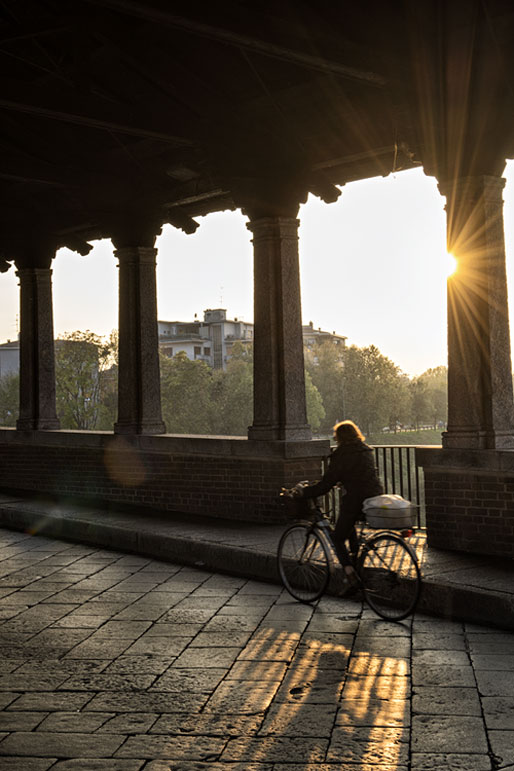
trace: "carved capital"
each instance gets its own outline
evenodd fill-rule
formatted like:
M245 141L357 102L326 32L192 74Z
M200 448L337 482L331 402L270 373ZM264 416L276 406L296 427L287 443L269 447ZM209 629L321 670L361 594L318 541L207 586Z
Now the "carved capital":
M274 240L278 238L282 240L298 240L298 229L301 222L295 217L264 217L252 219L247 223L247 227L253 234L253 241L254 243L266 240Z
M56 251L55 246L48 247L43 244L25 248L16 253L14 260L18 272L26 269L45 270L49 270Z
M135 206L134 208L128 208L121 213L111 219L109 226L112 242L117 250L132 247L154 248L155 238L160 234L162 227L162 219L158 217L155 211L148 212Z
M267 218L296 218L300 204L307 200L308 190L305 184L292 179L274 178L250 178L242 180L232 181L230 187L236 205L242 209L243 214L247 215L252 221Z
M114 251L114 255L119 261L120 265L143 265L143 264L155 266L156 258L158 250L152 247L141 247L126 246L118 248Z

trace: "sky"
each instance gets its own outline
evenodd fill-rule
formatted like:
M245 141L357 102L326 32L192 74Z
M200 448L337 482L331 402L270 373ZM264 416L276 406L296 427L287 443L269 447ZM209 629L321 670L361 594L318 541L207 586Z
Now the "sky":
M411 377L446 362L446 280L450 263L446 250L444 199L439 194L435 180L417 169L345 185L338 201L329 205L311 196L300 209L300 261L303 322L347 337L347 345L375 346ZM204 309L224 307L228 316L253 321L253 275L251 235L241 212L222 212L200 218L198 231L191 236L166 225L156 243L159 250L157 260L158 318L164 320L191 320L196 312L201 320ZM88 329L102 336L117 327L117 268L110 240L96 242L91 253L84 258L66 249L59 250L53 264L55 337L67 332ZM0 277L0 342L17 338L19 291L13 267ZM511 325L514 329L514 162L508 162L505 173L505 222Z

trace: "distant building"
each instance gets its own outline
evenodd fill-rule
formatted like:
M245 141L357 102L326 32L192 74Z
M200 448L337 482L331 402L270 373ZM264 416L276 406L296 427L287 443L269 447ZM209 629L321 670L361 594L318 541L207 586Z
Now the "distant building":
M8 340L6 343L0 344L0 378L10 374L18 374L20 366L20 347L19 340L13 341ZM54 341L55 350L59 350L60 346L84 345L79 341L58 339Z
M225 369L235 342L253 343L253 324L244 322L236 318L230 320L226 318L226 309L206 309L204 313L203 321L195 320L191 322L169 321L158 321L159 343L161 349L164 354L171 357L182 351L192 360L200 359L205 361L215 369Z
M237 341L247 345L253 343L254 331L253 323L240 321L237 317L232 320L226 318L226 309L205 309L203 321L196 319L192 322L170 321L158 321L159 343L162 352L170 358L183 350L190 360L203 360L215 369L225 369L230 358L233 346ZM302 327L304 343L310 349L316 344L328 341L344 349L346 342L346 337L323 331L319 328L315 330L312 322Z
M319 328L315 329L312 321L310 321L308 326L302 326L303 339L305 347L312 349L315 345L330 342L335 345L339 346L343 349L345 349L347 337L335 334L335 331L331 333L326 331L323 331Z
M8 340L6 343L0 344L0 378L10 374L17 374L19 371L19 340L13 341Z

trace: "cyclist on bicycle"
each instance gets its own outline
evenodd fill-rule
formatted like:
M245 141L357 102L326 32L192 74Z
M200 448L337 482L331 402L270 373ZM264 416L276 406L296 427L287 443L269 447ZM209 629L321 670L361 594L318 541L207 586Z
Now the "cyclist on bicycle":
M334 425L334 438L338 444L331 455L327 471L319 482L301 488L297 494L305 498L315 498L325 494L338 483L342 484L345 490L342 500L342 507L333 536L338 556L347 576L351 576L354 571L344 542L349 538L351 551L357 551L357 540L354 526L356 522L362 518L362 502L367 498L382 494L384 490L378 475L374 459L373 449L364 443L365 438L359 428L353 421L345 420Z

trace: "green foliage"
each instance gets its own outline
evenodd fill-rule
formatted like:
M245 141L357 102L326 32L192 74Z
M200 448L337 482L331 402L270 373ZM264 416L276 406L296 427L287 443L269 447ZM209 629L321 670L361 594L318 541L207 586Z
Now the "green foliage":
M169 433L184 433L235 436L246 436L253 419L253 349L237 341L233 347L226 370L212 370L202 361L190 361L182 351L171 359L161 357L161 393L163 416ZM308 420L316 431L325 414L320 394L306 372L306 395Z
M101 410L101 400L103 381L103 374L106 368L117 356L116 336L113 334L107 342L87 329L85 332L77 331L68 334L56 342L55 364L56 368L56 405L62 428L80 430L92 430L96 428Z
M425 430L409 431L402 430L395 433L375 433L367 436L366 440L369 444L374 445L441 445L442 441L442 430L430 429Z
M314 431L319 431L323 433L329 433L335 423L343 418L344 402L343 355L339 348L330 342L326 342L305 350L305 366L313 385L320 395L325 415L323 416L317 411L308 419Z
M180 352L171 359L164 356L160 357L162 413L167 433L210 434L210 417L212 410L212 405L210 392L212 376L209 366L202 360L190 361L185 352Z
M412 423L416 429L421 425L423 425L429 412L429 404L426 384L420 377L410 382L411 409Z
M7 426L15 426L18 417L19 409L19 373L10 373L0 378L0 425Z
M246 436L253 419L253 366L251 360L243 355L237 355L230 359L225 372L220 370L213 372L211 392L211 419L210 428L213 435Z
M440 444L440 432L447 419L447 367L436 367L411 380L374 346L360 348L353 346L343 350L327 342L305 351L305 384L308 421L316 435L330 435L335 421L352 418L375 443L400 443ZM171 359L161 356L161 393L163 417L169 433L188 434L246 436L253 419L253 347L236 341L226 371L212 370L204 361L190 361L183 351ZM56 345L57 410L63 428L89 430L112 430L117 410L118 348L117 332L113 332L107 341L87 331L71 333ZM18 375L0 380L0 424L15 425L18 409ZM437 429L431 439L425 430L420 437L412 440L404 433L393 433L399 425L432 426ZM375 441L384 426L390 426L390 432L382 435L381 442Z
M398 397L403 388L403 375L397 366L389 359L381 354L377 347L373 345L365 348L351 346L345 350L344 361L344 391L345 401L344 406L345 418L354 420L367 435L391 423L391 416L399 413Z
M426 412L424 416L424 422L433 425L435 429L439 424L446 425L447 421L447 383L448 375L446 366L441 366L427 370L417 379L424 385L426 397Z
M313 433L317 433L320 429L321 425L325 418L326 414L321 394L314 384L310 374L306 369L305 374L306 400L307 419Z

